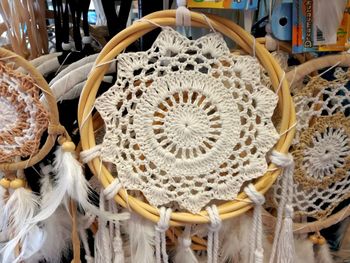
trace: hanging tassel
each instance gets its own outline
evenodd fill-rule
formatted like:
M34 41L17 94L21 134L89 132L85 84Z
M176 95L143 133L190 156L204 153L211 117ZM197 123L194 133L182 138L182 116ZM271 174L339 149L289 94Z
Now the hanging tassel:
M209 226L208 227L208 234L207 251L208 257L207 255L208 261L206 262L211 263L217 263L218 259L219 241L219 232L222 225L222 222L217 209L216 205L212 205L212 206L206 208L207 211L211 222Z
M128 222L128 227L130 247L130 252L131 262L136 263L154 263L155 261L154 253L155 239L155 231L153 223L141 217L135 213L132 213L129 221Z
M124 263L125 259L123 247L123 242L121 236L120 223L118 222L114 222L116 223L110 224L110 234L113 238L112 244L113 252L113 263ZM109 210L113 212L114 213L118 213L118 208L113 198L108 201L109 205Z
M279 205L277 213L277 219L275 229L275 235L271 252L270 263L274 263L275 257L277 263L293 263L295 259L295 249L293 240L293 209L292 205L293 195L293 183L294 163L293 159L291 155L282 154L274 150L271 155L271 162L282 168L283 168L282 181L282 187L281 200L279 201ZM283 214L285 215L284 220L283 219Z
M256 190L253 184L249 184L244 190L247 195L252 201L255 204L253 218L253 222L250 234L250 244L249 263L262 263L264 258L263 240L262 219L262 206L265 202L265 197L260 193Z
M175 257L174 262L177 263L198 263L198 261L191 248L191 244L192 242L190 233L191 227L190 225L186 225L186 226L183 233L181 237L178 238L178 243Z
M99 263L112 262L112 255L111 238L109 234L109 231L107 227L107 222L103 217L99 217L98 222L98 230L95 236L95 263ZM101 191L100 198L100 209L102 213L105 211L105 201L103 191Z
M166 209L165 207L161 207L159 212L160 218L156 226L155 227L156 232L155 235L156 257L156 262L158 263L165 262L163 263L168 263L168 256L166 250L166 231L168 230L169 226L170 219L172 211L170 208Z

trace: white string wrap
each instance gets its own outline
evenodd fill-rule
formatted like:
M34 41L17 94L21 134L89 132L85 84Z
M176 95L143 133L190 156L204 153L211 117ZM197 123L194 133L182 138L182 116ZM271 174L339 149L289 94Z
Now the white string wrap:
M191 26L191 14L189 10L186 6L187 2L186 0L177 0L177 6L178 6L176 10L176 26Z
M249 263L262 263L264 258L264 251L262 243L263 234L262 225L262 206L265 202L265 197L260 193L256 190L253 184L249 184L244 190L247 195L255 205L254 209L253 218L253 223L252 230L250 234L250 246Z
M217 208L215 204L211 206L206 208L207 213L208 211L209 218L211 223L208 227L208 231L207 252L207 262L210 263L217 263L218 261L219 239L219 231L222 225L222 222Z
M170 208L161 207L159 211L159 214L160 218L156 226L155 227L156 232L155 235L156 257L156 262L158 263L165 262L163 263L168 263L168 257L166 249L166 231L168 230L169 226L170 219L172 211Z
M279 206L277 212L277 217L275 229L275 234L271 252L270 263L290 263L294 262L295 254L295 249L293 240L293 208L292 204L293 194L293 182L294 164L293 157L289 154L283 154L276 151L273 151L270 157L271 162L282 168L283 168L282 181L282 189L281 198L279 202ZM285 217L282 223L283 215L283 213Z
M80 154L80 158L83 163L87 163L94 159L95 158L101 156L101 153L102 145L95 145L95 146L87 150L81 151Z
M110 200L114 198L122 187L122 185L119 180L118 178L115 178L111 184L106 187L103 191L103 193L107 200Z

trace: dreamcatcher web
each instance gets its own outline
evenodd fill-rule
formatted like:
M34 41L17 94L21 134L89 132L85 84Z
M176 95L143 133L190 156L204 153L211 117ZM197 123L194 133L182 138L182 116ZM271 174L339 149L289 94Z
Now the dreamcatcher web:
M291 152L295 160L294 191L295 196L293 203L296 215L306 215L318 219L330 215L334 209L343 201L350 197L350 123L349 116L350 102L349 104L350 93L348 87L348 73L337 68L334 75L334 80L328 81L318 76L311 79L304 88L296 91L294 98L296 107L298 124L296 137L293 143ZM281 189L281 180L278 180L273 189L275 206L280 197Z
M4 63L0 63L0 162L10 161L15 157L30 157L38 151L42 134L47 129L49 121L48 113L39 100L39 88L35 85L34 80L30 77L22 74L8 67Z
M166 204L175 203L183 209L196 213L212 200L230 200L236 197L243 183L263 175L267 171L266 155L279 138L271 120L278 98L267 86L266 76L262 72L261 67L255 57L231 55L227 46L221 35L217 33L210 34L197 40L189 40L170 28L164 28L149 51L133 53L124 53L118 56L118 74L116 84L96 100L95 106L105 121L106 131L102 144L102 160L116 164L119 179L126 189L141 191L150 203L158 207Z

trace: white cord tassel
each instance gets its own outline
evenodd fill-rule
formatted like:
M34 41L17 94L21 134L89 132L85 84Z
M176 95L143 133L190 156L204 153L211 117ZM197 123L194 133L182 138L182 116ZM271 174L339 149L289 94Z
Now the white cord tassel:
M98 230L95 237L95 263L99 263L112 262L112 252L111 239L107 226L107 222L103 217L99 217L98 222ZM105 211L105 201L103 191L101 191L100 198L100 209L102 213Z
M186 0L177 0L177 6L178 6L176 10L176 25L179 26L191 26L191 14L189 10L186 6L187 2Z
M176 253L174 261L176 263L198 263L198 261L194 253L191 248L191 246L192 242L190 233L191 227L190 225L186 225L185 229L181 237L178 238L178 244Z
M293 195L293 183L294 163L293 159L291 155L282 154L276 151L273 151L271 157L271 162L282 168L283 168L282 181L282 189L281 198L278 209L277 214L277 218L275 230L275 235L271 252L270 263L274 263L275 257L276 255L276 263L290 263L294 262L295 258L295 248L293 240L293 209L292 205ZM282 223L283 215L284 213L285 215L284 221Z
M244 190L245 192L255 205L253 217L253 224L252 229L250 235L250 246L251 246L249 258L249 263L262 263L264 259L264 251L262 243L263 234L262 225L262 206L265 202L265 197L260 193L256 190L253 184L249 184Z
M159 221L155 227L156 232L155 235L156 255L156 262L158 263L165 262L163 263L168 263L168 257L166 249L166 231L168 230L169 226L170 219L172 211L170 208L166 209L165 207L161 207L159 212L160 216L160 217Z
M216 205L212 205L211 207L207 207L206 209L208 213L210 220L211 223L208 227L209 230L208 235L207 250L208 258L207 262L210 263L217 263L218 261L219 240L219 232L222 225L222 222L217 209Z

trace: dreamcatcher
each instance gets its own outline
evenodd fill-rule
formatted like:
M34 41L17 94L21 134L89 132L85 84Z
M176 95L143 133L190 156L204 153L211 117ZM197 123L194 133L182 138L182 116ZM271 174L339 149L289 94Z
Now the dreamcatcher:
M349 197L349 154L350 148L349 131L349 77L348 66L349 56L345 55L318 58L303 64L288 74L287 78L295 84L312 72L328 67L333 67L316 76L309 78L302 87L296 85L293 89L293 98L295 103L298 122L296 136L290 149L295 161L294 177L291 186L294 195L293 200L295 228L295 233L317 233L310 236L310 240L321 247L316 254L319 261L321 257L329 257L326 252L327 246L324 238L320 236L319 231L341 221L349 214L347 201ZM282 186L281 180L277 180L276 184L273 188L272 203L275 207L281 198ZM311 246L311 251L306 253L313 253Z
M63 244L56 241L52 235L57 236L52 229L59 220L54 220L56 216L61 215L62 207L66 208L73 224L69 227L73 233L73 239L74 261L80 260L78 253L80 244L77 234L77 212L76 203L91 214L97 214L112 221L127 218L128 214L114 215L102 212L89 202L89 186L85 179L81 165L75 157L75 147L64 127L59 124L57 107L55 99L45 80L26 60L11 52L0 48L1 65L0 76L1 97L0 95L1 115L0 150L1 154L0 169L3 176L0 183L2 210L0 215L1 257L2 262L13 262L26 261L37 262L41 260L58 260L62 251L55 251L56 244ZM34 165L43 160L53 148L57 137L59 145L55 152L55 158L50 169L42 167L43 173L47 176L42 180L46 182L41 198L31 191L23 170ZM46 98L46 106L40 101L40 95ZM55 177L50 183L49 173L53 173ZM15 68L20 66L21 72ZM46 136L46 140L41 140Z
M83 150L81 156L106 189L101 192L107 200L115 199L120 205L135 211L129 223L130 244L135 262L153 262L168 261L166 246L166 233L169 227L184 226L177 255L177 262L181 262L180 258L193 258L191 251L191 236L195 233L193 224L208 224L206 230L209 262L216 262L218 258L219 233L223 220L243 213L252 207L252 201L256 206L254 219L259 220L263 196L258 191L265 192L273 182L280 170L273 165L267 166L266 157L275 144L274 159L278 166L283 166L286 156L276 151L286 151L293 136L294 113L287 86L279 67L266 50L234 23L216 17L210 19L195 13L191 13L192 25L206 27L221 31L243 47L244 51L254 56L243 56L231 55L221 35L215 32L197 40L189 40L166 26L175 24L175 11L165 11L153 14L123 31L107 44L97 59L81 96L78 112ZM118 54L129 44L145 33L158 26L162 27L162 31L150 50L143 52ZM98 86L110 64L117 55L118 75L115 85L95 101ZM94 131L97 127L91 115L95 106L105 123L105 133L102 143L96 146ZM278 101L276 92L279 96L279 107L281 111L280 136L275 130L271 118ZM270 89L264 71L255 56L259 59L270 78L274 92ZM248 199L242 190L246 184L266 173L263 177L245 189ZM260 244L252 244L252 251L261 251ZM261 258L261 253L253 253L250 259ZM154 227L138 215L157 223ZM169 241L173 236L168 233ZM260 226L256 231L261 232Z

